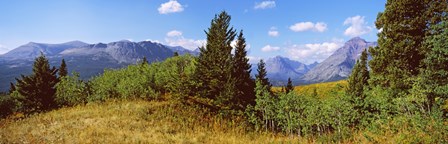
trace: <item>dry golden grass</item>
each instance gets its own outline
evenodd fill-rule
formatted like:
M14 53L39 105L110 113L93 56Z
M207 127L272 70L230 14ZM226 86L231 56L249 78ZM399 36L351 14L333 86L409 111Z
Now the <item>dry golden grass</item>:
M245 129L246 125L242 124L237 120L231 120L219 118L205 113L193 108L179 109L183 106L174 102L163 101L159 102L155 101L134 100L132 101L111 101L103 103L93 103L83 106L78 106L60 109L45 113L37 114L24 119L15 121L8 119L0 121L0 143L286 143L308 143L314 141L310 139L305 139L291 138L287 136L275 135L271 133L247 132Z
M345 80L339 80L341 81L328 82L312 84L307 85L303 85L295 86L294 88L294 92L297 92L295 93L300 94L313 95L314 91L316 92L318 96L323 97L333 93L339 93L345 91L345 89L348 84L349 83ZM272 87L273 91L278 92L280 92L282 88L280 87Z

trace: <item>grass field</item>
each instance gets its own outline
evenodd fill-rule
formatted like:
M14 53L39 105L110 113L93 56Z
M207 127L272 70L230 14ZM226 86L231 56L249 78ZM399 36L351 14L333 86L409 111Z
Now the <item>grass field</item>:
M27 118L16 121L9 119L0 121L0 143L271 143L294 142L312 142L312 140L292 138L286 136L274 135L270 133L248 132L246 130L247 126L236 119L229 120L210 115L195 108L187 108L175 102L165 101L155 101L133 100L131 101L110 101L103 103L94 103L86 105L60 109L31 116Z
M305 85L294 86L294 91L298 94L314 95L312 94L314 93L321 97L325 97L325 96L333 93L337 93L344 92L345 89L348 84L349 83L345 80L339 80L341 81L328 82ZM278 92L282 91L282 87L272 87L273 91Z

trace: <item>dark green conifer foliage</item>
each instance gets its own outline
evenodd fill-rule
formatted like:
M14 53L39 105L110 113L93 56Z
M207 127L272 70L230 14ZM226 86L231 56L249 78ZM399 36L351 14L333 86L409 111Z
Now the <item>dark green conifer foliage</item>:
M66 76L67 76L68 73L67 66L64 59L63 58L59 69L59 73L58 73L60 78Z
M425 93L424 93L427 97L431 109L434 102L437 97L442 99L442 101L448 99L448 38L448 19L444 19L446 20L439 24L434 26L431 31L433 35L428 37L425 42L425 46L427 46L430 51L426 54L426 58L423 60L424 68L421 73L421 78Z
M288 78L288 80L287 85L285 89L285 93L288 93L293 91L294 89L291 79L292 78Z
M272 84L270 84L269 79L267 77L267 73L265 65L265 62L261 59L257 66L258 66L257 69L258 74L256 74L256 79L260 80L260 82L262 86L266 86L266 87L270 92L271 90Z
M174 52L173 56L175 57L180 55L179 54L178 52Z
M231 17L224 11L223 11L212 20L210 28L206 32L207 38L207 42L206 46L200 48L200 54L198 58L197 64L197 68L195 76L198 86L198 93L201 97L208 98L214 100L216 105L220 105L228 103L234 98L232 93L234 88L234 81L232 75L233 70L232 59L231 50L232 52L231 42L235 39L236 33L232 26L230 28L230 21Z
M9 94L14 93L12 92L16 91L16 87L15 86L11 81L10 84Z
M244 107L245 107L249 104L255 104L255 95L254 91L255 85L254 81L251 77L250 75L251 71L251 66L249 63L249 59L247 58L246 43L244 36L242 31L241 30L238 36L235 48L235 55L233 59L233 72L232 76L234 77L235 81L235 102L236 102Z
M372 59L369 63L369 65L372 71L372 84L394 89L397 92L401 92L404 90L408 90L412 85L412 78L419 74L419 69L423 66L421 61L425 58L425 54L429 51L423 45L424 37L431 34L428 31L431 26L440 22L443 17L446 17L447 7L447 3L445 0L441 1L437 0L387 0L385 11L377 15L376 27L382 30L378 35L378 47L369 49Z
M56 74L58 70L54 67L50 68L50 65L48 59L41 52L41 56L37 57L33 65L33 72L31 75L27 76L22 75L20 80L16 78L17 82L16 88L20 94L25 98L20 100L23 105L23 111L28 112L33 112L37 111L48 110L55 107L55 93L56 91L55 86L59 81Z
M360 58L356 63L348 80L348 86L346 91L349 95L354 96L360 98L364 97L363 94L364 87L368 86L368 79L370 78L369 73L367 66L367 60L368 56L367 54L367 50L364 50L361 55Z
M148 63L146 56L145 55L141 61L142 66L143 65L147 65Z

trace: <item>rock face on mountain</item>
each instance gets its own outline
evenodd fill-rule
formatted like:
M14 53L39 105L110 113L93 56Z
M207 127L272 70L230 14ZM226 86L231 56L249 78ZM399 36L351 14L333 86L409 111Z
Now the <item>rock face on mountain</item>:
M90 44L78 41L74 41L60 44L47 44L31 42L25 45L19 47L7 53L0 56L0 84L0 91L7 91L9 87L9 82L15 82L15 77L20 77L20 74L27 75L31 73L33 61L35 57L39 56L41 52L46 55L51 65L58 67L62 59L65 59L69 72L75 71L80 73L81 78L86 79L102 73L106 69L111 69L120 68L128 65L137 63L145 57L147 58L148 62L162 61L169 57L173 56L174 51L180 51L184 54L192 52L179 46L174 50L173 50L166 46L159 43L154 43L149 41L135 42L124 40L105 44L104 43Z
M48 44L31 42L27 44L21 46L10 51L9 52L2 55L0 56L4 59L8 59L10 60L17 59L32 59L40 55L41 51L44 55L49 56L54 56L67 49L85 46L89 44L79 41L73 41L69 42L60 44Z
M345 43L343 47L339 48L336 52L319 64L306 73L301 79L302 83L316 83L321 82L334 81L338 80L345 79L351 74L351 71L355 64L357 59L359 59L360 55L364 49L368 49L369 47L373 47L378 44L375 42L366 42L365 40L358 37L355 37Z
M265 61L266 64L267 76L270 80L270 81L273 85L280 86L284 85L287 83L287 79L290 78L293 80L295 79L299 79L301 77L317 64L317 62L309 65L307 65L298 61L290 60L289 58L278 56L270 58ZM253 75L257 74L257 64L253 64L252 67L252 73Z

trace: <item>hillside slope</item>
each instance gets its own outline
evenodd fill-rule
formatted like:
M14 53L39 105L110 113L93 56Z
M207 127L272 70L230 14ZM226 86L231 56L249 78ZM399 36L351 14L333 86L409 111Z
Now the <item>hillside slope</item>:
M207 114L203 111L190 107L192 106L185 107L174 102L164 101L153 101L136 100L132 101L111 101L103 103L94 103L86 105L60 109L45 113L39 114L20 120L14 122L10 119L0 121L0 143L272 143L276 143L290 141L297 141L297 139L293 139L286 136L274 136L270 134L263 134L252 132L246 132L247 126L237 119L233 119L233 125L230 125L231 121L225 119L221 119L214 115Z

